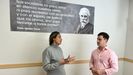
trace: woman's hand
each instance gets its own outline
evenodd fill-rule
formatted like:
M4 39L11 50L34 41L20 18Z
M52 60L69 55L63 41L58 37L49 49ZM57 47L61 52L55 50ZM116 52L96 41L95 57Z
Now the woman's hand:
M70 56L70 55L66 58L67 62L70 62L75 60L75 56Z
M71 62L75 60L75 56L71 56L69 55L66 59L62 58L59 62L61 64L69 64L67 63Z
M66 64L66 60L63 58L58 62L61 64Z

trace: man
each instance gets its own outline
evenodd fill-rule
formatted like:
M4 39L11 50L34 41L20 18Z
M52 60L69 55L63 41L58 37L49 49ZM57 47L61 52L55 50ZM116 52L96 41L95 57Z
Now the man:
M77 29L76 33L81 34L93 34L93 26L90 22L89 18L90 16L90 12L87 8L83 7L82 9L81 7L79 14L80 20L80 24L77 28Z
M118 58L114 51L110 50L112 49L107 48L107 44L109 37L109 35L107 33L103 32L102 32L98 34L97 42L98 48L93 51L91 55L90 64L90 70L91 70L93 75L112 75L113 73L118 71Z

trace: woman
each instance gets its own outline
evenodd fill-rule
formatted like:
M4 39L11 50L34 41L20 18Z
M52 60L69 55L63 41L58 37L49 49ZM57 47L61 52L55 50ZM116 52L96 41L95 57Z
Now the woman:
M43 68L47 73L47 75L66 75L64 68L64 64L68 63L68 62L73 60L75 58L68 56L68 58L66 59L64 59L63 53L61 48L58 46L61 44L62 40L60 33L56 31L55 31L53 32L52 32L49 38L49 44L50 46L45 49L43 53L43 58L42 56L43 60L42 58L43 62L42 60L43 64Z

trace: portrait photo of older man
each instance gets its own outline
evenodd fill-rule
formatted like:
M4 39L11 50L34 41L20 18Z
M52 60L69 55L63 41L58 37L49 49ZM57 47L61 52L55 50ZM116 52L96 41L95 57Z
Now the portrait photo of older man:
M79 14L80 23L77 28L76 33L77 34L93 34L94 26L94 25L90 23L90 15L91 17L90 10L88 8L84 7L80 9Z

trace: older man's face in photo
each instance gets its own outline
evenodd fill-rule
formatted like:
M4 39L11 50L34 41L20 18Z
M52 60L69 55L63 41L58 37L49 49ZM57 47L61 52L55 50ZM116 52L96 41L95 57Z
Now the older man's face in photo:
M89 22L89 18L88 14L87 14L83 12L83 13L80 14L80 22L83 24L87 24Z
M80 11L79 15L80 17L80 21L81 25L87 25L85 24L89 23L89 19L90 13L88 9L86 8L82 8Z

